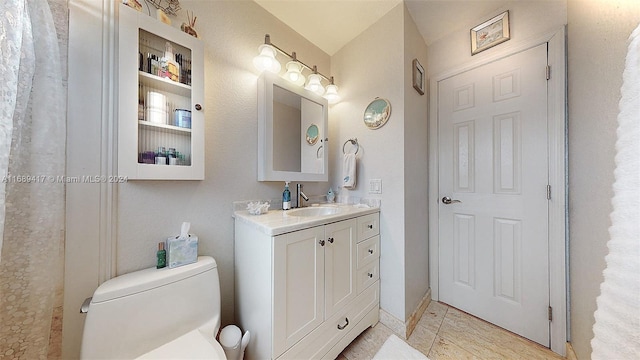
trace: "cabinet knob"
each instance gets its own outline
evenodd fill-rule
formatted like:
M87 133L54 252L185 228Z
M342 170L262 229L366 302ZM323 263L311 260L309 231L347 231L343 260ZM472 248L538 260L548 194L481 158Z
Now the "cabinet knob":
M334 238L330 238L332 237L328 238L328 242L331 243L335 242L334 241Z
M373 278L373 274L371 273L367 273L367 275L369 278Z
M195 109L199 111L203 108L202 107L201 104L195 104Z
M320 240L319 243L322 247L323 246L325 245L325 240Z
M368 229L373 229L373 224L370 224L368 225L367 226Z
M338 329L341 330L345 329L349 324L349 322L348 318L345 317L345 323L346 321L345 325L341 326L339 323L337 326Z
M374 250L372 249L368 249L369 254L373 254L374 252Z

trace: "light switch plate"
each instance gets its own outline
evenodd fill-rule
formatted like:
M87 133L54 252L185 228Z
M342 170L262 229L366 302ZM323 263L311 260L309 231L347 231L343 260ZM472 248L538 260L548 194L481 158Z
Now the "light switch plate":
M382 194L382 180L380 179L371 179L370 182L369 193L372 194Z

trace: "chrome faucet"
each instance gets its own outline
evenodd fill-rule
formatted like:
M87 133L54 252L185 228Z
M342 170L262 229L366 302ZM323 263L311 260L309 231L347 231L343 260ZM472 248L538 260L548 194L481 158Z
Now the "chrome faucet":
M309 199L307 195L303 192L303 185L299 183L297 185L297 197L296 195L297 202L296 207L300 208L304 207L304 203L305 202L301 201L301 197L304 201L309 201Z

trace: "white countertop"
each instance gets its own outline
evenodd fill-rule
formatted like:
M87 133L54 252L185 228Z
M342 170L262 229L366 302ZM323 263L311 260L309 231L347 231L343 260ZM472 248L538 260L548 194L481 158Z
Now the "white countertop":
M338 213L329 215L319 216L297 216L287 215L288 211L278 210L270 210L268 213L260 215L251 215L247 210L235 211L234 216L235 220L245 223L266 234L272 236L278 235L311 227L335 222L360 216L379 212L379 207L367 207L360 205L334 204L321 204L322 207L336 207L340 209Z

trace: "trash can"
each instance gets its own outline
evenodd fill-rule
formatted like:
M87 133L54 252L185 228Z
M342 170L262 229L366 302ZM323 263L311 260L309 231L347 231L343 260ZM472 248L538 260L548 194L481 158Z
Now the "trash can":
M250 339L250 334L247 330L243 336L240 329L234 325L228 325L221 330L219 337L219 342L223 349L228 360L242 360L244 356L244 352Z

